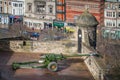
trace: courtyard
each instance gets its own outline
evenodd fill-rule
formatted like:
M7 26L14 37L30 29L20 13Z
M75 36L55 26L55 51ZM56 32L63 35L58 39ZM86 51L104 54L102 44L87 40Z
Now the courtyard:
M31 61L35 60L39 60L40 56L40 54L38 53L22 53L6 52L0 52L0 78L1 78L0 80L94 80L88 69L84 63L84 60L79 57L80 58L69 58L69 59L58 62L59 68L60 66L59 71L55 72L52 72L46 69L19 69L15 71L12 70L11 65L14 62Z

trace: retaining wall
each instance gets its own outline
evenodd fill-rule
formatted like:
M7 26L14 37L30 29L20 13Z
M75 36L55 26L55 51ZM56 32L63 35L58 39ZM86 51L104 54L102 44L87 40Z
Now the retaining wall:
M87 57L83 57L84 61L87 66L89 70L93 76L95 80L105 80L105 77L108 72L108 70L106 68L105 64L103 63L103 59L100 57L91 56ZM94 52L94 51L90 49L83 45L82 51L84 55L84 53L87 53Z
M43 53L65 53L66 54L77 53L77 42L75 41L49 41L45 42L33 41L18 41L12 40L14 41L9 41L5 40L7 41L3 40L5 41L0 41L0 49L3 50L11 51L18 52L28 52Z

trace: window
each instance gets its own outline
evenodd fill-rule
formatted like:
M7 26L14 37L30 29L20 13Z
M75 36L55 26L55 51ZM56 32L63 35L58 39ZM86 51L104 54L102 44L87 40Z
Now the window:
M49 13L52 13L53 12L53 8L51 8L53 7L49 8Z
M110 23L110 26L112 26L112 23Z
M31 11L31 6L30 4L28 10Z
M28 11L31 11L32 9L32 3L28 3Z
M29 24L32 26L32 23Z
M112 12L110 12L110 17L112 17Z
M107 18L108 16L108 11L106 14Z
M15 6L14 2L12 5L13 6Z
M14 6L17 7L18 7L18 4L15 3Z
M9 5L11 5L11 2L9 2Z
M19 7L22 7L22 4L19 4Z
M53 13L53 5L48 5L49 9L49 13Z
M120 28L120 24L119 22L119 26Z
M30 27L30 23L29 21L29 25Z
M115 17L115 12L107 12L106 15L108 17Z
M113 17L115 17L115 12L113 12Z
M45 5L37 5L36 8L36 12L39 13L44 13L45 11Z
M119 10L120 8L120 3L119 5Z
M24 24L27 25L27 22L25 20Z
M2 1L0 1L0 4L2 4Z
M115 28L115 23L113 21L113 25Z
M45 13L46 6L46 2L44 1L36 1L35 3L36 7L35 5L36 11L38 14ZM48 7L48 11L49 13L49 9Z
M120 16L120 11L118 14L119 18Z
M110 4L107 4L107 8L110 9Z
M115 23L112 23L108 21L107 23L106 21L106 26L111 27L114 25L115 27Z
M106 22L106 26L108 26L108 22Z
M1 17L0 19L0 23L2 21Z
M2 7L0 7L0 12L2 12Z
M4 2L5 5L7 2Z
M19 15L22 15L22 9L19 10Z
M13 9L13 13L15 16L15 9Z

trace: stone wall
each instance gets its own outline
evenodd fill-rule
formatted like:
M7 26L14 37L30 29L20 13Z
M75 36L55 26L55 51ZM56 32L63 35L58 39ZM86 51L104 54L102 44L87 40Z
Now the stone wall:
M10 44L9 41L7 41L1 40L0 43L0 50L10 50L10 46L9 48Z
M93 76L95 80L105 80L105 75L108 73L105 65L103 62L103 59L100 57L88 56L90 57L83 57L84 61L87 66L89 70ZM83 43L82 48L83 46L82 52L83 54L88 53L95 52L95 51L90 49L85 46L84 45Z
M0 49L3 50L9 50L7 51L11 50L9 51L20 52L28 52L43 53L63 53L68 54L66 53L70 54L73 53L77 53L77 42L75 41L70 41L72 40L66 41L50 41L46 42L32 41L18 41L12 40L14 41L0 41Z
M77 53L77 43L76 41L68 40L70 41L66 40L68 41L50 41L46 42L30 41L24 41L26 42L22 41L0 41L0 50L9 50L17 52L27 52L42 53L56 53L60 54L58 53L69 54L73 54ZM91 56L87 57L83 57L84 60L89 70L93 76L95 80L104 80L104 76L106 75L106 69L101 58L97 57L99 58L96 57ZM91 52L93 52L93 50L91 50L84 45L82 45L82 54L87 54Z

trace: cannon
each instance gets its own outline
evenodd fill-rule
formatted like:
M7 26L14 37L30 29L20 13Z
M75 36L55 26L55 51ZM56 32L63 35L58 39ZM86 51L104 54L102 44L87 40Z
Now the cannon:
M37 69L42 68L46 68L51 71L54 72L58 71L58 66L57 62L60 60L64 60L70 57L74 57L89 56L94 56L99 57L99 54L95 53L87 54L79 54L68 56L63 55L61 52L61 54L57 54L49 53L51 54L46 54L42 56L40 56L40 60L36 61L21 62L13 62L12 65L12 69L15 70L22 68L39 68Z

